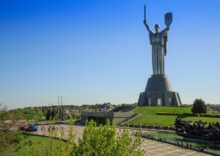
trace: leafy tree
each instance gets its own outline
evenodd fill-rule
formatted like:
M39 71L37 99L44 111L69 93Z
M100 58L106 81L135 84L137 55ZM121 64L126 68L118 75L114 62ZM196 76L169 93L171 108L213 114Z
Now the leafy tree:
M21 120L28 120L26 121L33 120L37 120L42 119L43 115L43 113L40 108L34 107L27 107L23 108L19 108L7 111L7 114L11 114L11 115L13 114L15 116L20 116L21 118Z
M192 111L194 114L199 113L197 114L203 113L207 113L207 107L205 103L206 102L201 99L196 99L193 103Z
M56 108L53 108L51 114L51 120L54 120L57 113L57 112Z
M51 116L51 110L49 109L48 108L46 116L46 120L50 120Z
M71 113L71 118L75 120L79 117L80 114L76 111L75 111Z
M140 136L141 133L137 133L139 137L132 138L131 139L129 130L123 130L116 135L116 128L114 124L111 128L109 120L106 125L102 126L97 126L95 122L91 121L87 123L87 124L83 134L83 139L79 140L79 144L75 144L73 148L72 155L73 156L126 156L141 156L145 153L140 148L141 141Z
M135 103L133 104L124 104L118 105L111 111L116 112L126 112L130 111L136 107L137 107L137 104Z
M4 153L10 146L15 141L14 138L15 130L11 127L14 127L16 124L21 118L22 114L20 113L15 114L7 111L7 108L3 106L0 103L0 151L1 155L4 155Z

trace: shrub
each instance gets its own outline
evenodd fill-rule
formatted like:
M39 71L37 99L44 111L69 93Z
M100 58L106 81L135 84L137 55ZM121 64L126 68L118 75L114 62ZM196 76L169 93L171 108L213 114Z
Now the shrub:
M143 155L143 150L140 149L141 140L140 137L140 133L136 135L139 136L131 139L129 130L123 130L116 135L116 128L114 124L111 128L109 120L106 125L102 126L97 126L95 122L91 121L86 124L86 127L83 134L83 138L80 140L78 145L75 144L72 152L72 156L92 156L96 155L101 156L139 156Z
M182 116L186 116L184 117L190 116L194 116L194 114L190 113L183 113Z
M193 104L192 111L193 114L196 114L207 113L207 107L205 103L202 99L196 99Z
M15 132L13 137L14 139L15 144L16 143L20 143L21 141L25 139L24 133L23 135L21 132Z

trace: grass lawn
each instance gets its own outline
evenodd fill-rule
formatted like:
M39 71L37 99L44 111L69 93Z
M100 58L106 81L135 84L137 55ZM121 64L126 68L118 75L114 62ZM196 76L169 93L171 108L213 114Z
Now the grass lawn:
M186 106L182 107L161 107L157 106L153 107L148 106L144 107L138 107L135 109L133 111L139 114L148 115L156 115L156 113L191 113L191 107L184 107Z
M62 141L50 138L45 137L33 136L25 136L23 140L19 143L11 146L10 150L4 155L9 156L37 156L41 155L42 156L46 155L47 152L53 152L53 155L56 156L60 155L60 152L64 152L65 150L64 148L66 147L67 143Z
M206 117L184 117L186 118L182 118L187 121L192 121L193 122L201 120L201 121L209 123L215 122L213 123L220 122L220 118L216 118Z
M191 113L191 107L137 107L137 108L133 110L135 112L141 115L132 119L127 122L129 124L141 124L152 125L169 126L174 127L175 120L177 116L173 115L155 115L160 112L161 113ZM220 118L202 117L186 117L182 119L188 121L190 121L195 122L193 121L198 121L200 120L208 123L215 122L220 122Z
M141 115L137 117L132 120L129 121L128 124L142 124L153 125L168 126L174 127L174 123L176 118L176 116L172 116L160 115Z
M138 107L132 111L136 112L135 113L141 114L141 115L129 121L128 120L128 124L143 124L152 125L169 126L174 127L174 123L176 118L176 116L160 115L155 115L160 112L161 113L190 113L191 111L191 107L157 107L159 106L152 107L146 106L148 107Z

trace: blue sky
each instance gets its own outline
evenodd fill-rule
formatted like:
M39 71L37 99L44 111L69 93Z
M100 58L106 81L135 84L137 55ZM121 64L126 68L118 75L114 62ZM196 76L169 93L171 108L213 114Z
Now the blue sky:
M162 29L164 27L164 14L169 11L173 11L174 19L169 33L168 48L168 54L166 57L166 74L171 78L174 89L179 92L183 103L192 103L195 98L202 98L208 103L220 104L220 69L220 52L219 48L220 42L220 23L219 0L181 0L177 1L171 0L77 0L37 0L33 1L27 0L0 0L0 103L6 105L10 108L45 105L52 104L57 104L57 95L63 95L63 104L74 104L74 105L110 102L114 104L137 102L139 93L145 89L147 80L152 73L151 60L151 48L149 42L148 35L143 24L143 5L147 4L147 18L152 29L155 23L159 23Z

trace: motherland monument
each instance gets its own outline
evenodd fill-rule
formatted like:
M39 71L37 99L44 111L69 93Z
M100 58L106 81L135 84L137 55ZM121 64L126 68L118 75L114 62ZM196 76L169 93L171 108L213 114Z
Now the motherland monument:
M172 87L171 82L169 79L165 74L165 64L164 60L167 53L168 32L173 19L173 14L170 12L166 13L164 17L165 18L165 22L166 28L161 31L159 31L160 27L158 24L155 24L155 32L152 31L149 26L146 19L146 7L144 4L144 24L149 34L149 37L150 43L152 47L152 64L153 72L152 76L148 79L147 85L145 91L140 93L139 99L138 102L138 106L179 106L182 104L178 93L174 91L173 91Z

